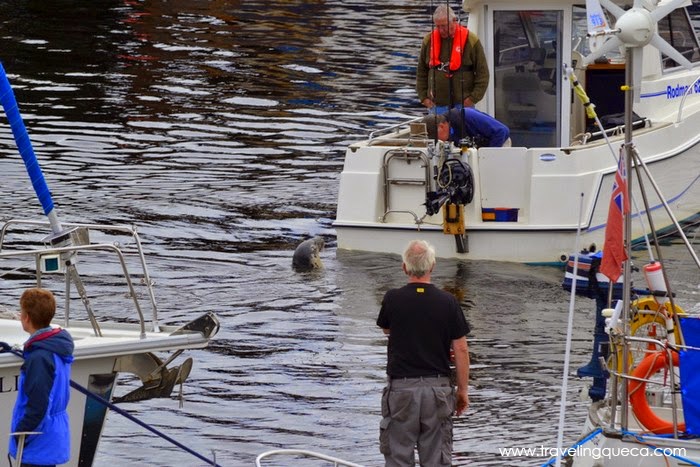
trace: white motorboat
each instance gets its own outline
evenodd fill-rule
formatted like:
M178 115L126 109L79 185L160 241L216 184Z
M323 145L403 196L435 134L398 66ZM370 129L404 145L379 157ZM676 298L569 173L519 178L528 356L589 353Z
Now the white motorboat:
M626 60L610 42L590 53L585 9L578 1L465 0L463 7L468 13L468 29L478 35L484 47L492 76L485 99L476 106L510 126L512 147L477 147L467 140L462 148L435 146L416 119L371 133L368 139L348 146L340 181L335 227L339 249L399 253L408 240L419 237L435 243L438 256L483 260L496 260L544 264L565 262L573 245L579 217L579 197L584 195L582 244L592 249L602 247L610 191L616 168L616 157L605 138L617 149L623 142L624 83ZM651 43L641 48L643 59L634 111L634 139L641 154L680 221L697 222L700 216L700 46L686 9L679 5L659 25L659 35L671 45L662 52ZM605 133L597 129L572 91L573 76L582 85L606 128ZM658 232L670 226L658 198L649 203ZM467 165L474 177L451 176L447 159L456 159ZM633 222L632 238L636 240L649 230L648 223ZM473 196L459 196L460 191L472 192ZM640 193L635 190L633 200L640 200ZM444 203L452 210L438 209Z

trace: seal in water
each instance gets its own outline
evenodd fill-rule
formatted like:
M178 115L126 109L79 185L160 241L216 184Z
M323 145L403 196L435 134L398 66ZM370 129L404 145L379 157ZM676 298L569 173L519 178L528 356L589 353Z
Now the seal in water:
M322 237L314 237L313 238L306 240L299 244L294 253L292 262L292 266L295 270L302 271L324 268L320 258L320 252L323 250L325 243Z

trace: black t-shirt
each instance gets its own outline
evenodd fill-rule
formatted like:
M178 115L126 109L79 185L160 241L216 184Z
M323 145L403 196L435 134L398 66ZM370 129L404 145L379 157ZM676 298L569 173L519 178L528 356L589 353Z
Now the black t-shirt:
M378 326L389 330L387 374L393 378L431 376L439 375L446 376L450 375L450 348L452 340L465 336L469 333L469 327L457 299L451 294L426 283L410 283L403 287L390 290L385 294L377 321Z

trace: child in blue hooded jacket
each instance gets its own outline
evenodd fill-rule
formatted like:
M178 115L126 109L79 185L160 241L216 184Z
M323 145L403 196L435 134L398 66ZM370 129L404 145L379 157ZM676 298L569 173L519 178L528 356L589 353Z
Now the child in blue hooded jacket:
M30 288L23 293L20 299L20 318L23 329L31 335L24 345L24 363L21 368L18 386L18 394L13 413L10 432L39 432L40 434L26 436L21 465L44 466L51 466L68 462L70 458L70 434L67 410L70 388L70 370L73 357L74 343L69 333L59 328L51 328L50 323L55 314L56 304L53 294L46 289ZM17 455L17 436L11 436L9 450L14 459Z

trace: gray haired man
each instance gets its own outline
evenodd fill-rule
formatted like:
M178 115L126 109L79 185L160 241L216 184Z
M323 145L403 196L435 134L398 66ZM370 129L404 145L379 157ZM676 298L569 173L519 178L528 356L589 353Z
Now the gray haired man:
M384 454L386 466L415 466L414 448L418 448L420 464L428 466L451 466L452 446L452 416L462 414L468 407L469 354L466 336L469 332L469 327L457 299L452 295L433 286L429 280L435 264L435 251L431 245L421 240L413 240L407 247L403 255L402 269L408 276L408 284L400 288L389 290L384 296L377 323L388 337L387 385L382 396L382 420L380 424L380 451ZM456 392L450 377L450 349L454 350L457 385Z

